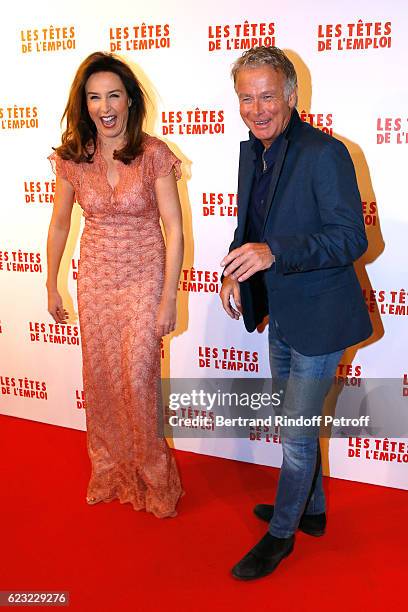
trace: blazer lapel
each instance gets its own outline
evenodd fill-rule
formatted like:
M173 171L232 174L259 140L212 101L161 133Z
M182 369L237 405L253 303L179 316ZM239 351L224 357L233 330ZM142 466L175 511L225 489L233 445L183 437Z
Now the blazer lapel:
M296 109L293 109L291 117L285 133L284 138L280 147L273 170L269 189L268 191L263 228L262 231L262 237L264 235L266 224L275 194L277 186L284 162L289 142L293 138L294 138L302 122Z
M288 146L288 141L285 137L282 142L273 168L270 185L269 187L266 204L264 222L262 230L262 236L264 233L266 224L269 213L273 200L278 182L282 169L286 153Z
M239 237L240 242L242 242L245 234L246 222L248 209L255 170L256 154L253 148L252 140L251 140L241 142L238 181L238 210L239 224L242 236Z

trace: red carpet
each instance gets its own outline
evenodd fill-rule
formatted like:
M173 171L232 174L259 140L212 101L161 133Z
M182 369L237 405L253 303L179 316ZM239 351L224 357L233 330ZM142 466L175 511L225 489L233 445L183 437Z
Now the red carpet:
M278 473L275 469L181 452L177 456L186 494L180 503L178 518L161 520L117 502L90 507L84 501L89 469L84 433L0 415L1 481L0 491L1 543L0 590L65 590L70 592L70 611L117 612L173 610L185 611L234 610L330 611L334 609L355 611L386 610L406 602L408 494L404 491L331 479L326 481L329 509L328 533L322 538L313 538L298 532L294 553L269 577L250 583L236 582L229 574L230 567L263 535L266 527L251 514L254 503L272 500Z

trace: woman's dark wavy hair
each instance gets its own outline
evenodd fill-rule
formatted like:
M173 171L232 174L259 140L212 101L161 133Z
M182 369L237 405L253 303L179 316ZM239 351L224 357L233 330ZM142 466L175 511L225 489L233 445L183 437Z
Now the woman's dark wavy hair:
M117 74L123 83L131 103L126 129L127 139L126 145L122 149L114 151L113 158L128 164L143 151L143 134L142 127L146 112L145 92L133 72L123 61L109 53L94 52L80 64L71 87L67 104L60 124L66 119L66 128L62 136L62 145L55 150L61 158L72 160L76 162L92 162L96 146L97 129L88 112L86 99L85 86L88 79L92 74L100 72L111 72Z

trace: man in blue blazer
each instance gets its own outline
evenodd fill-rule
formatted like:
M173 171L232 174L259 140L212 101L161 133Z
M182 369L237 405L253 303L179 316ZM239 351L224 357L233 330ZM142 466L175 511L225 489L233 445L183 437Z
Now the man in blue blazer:
M360 198L353 164L346 148L341 142L301 121L296 110L297 94L297 76L293 65L282 51L274 47L259 47L245 52L234 64L232 71L242 119L250 130L249 140L241 143L238 189L238 223L229 253L221 263L225 266L221 295L223 306L230 317L238 319L242 313L246 329L251 333L269 313L269 342L272 379L285 389L281 410L288 418L321 416L324 401L344 349L367 338L373 331L353 263L368 249ZM253 510L259 518L269 522L268 532L233 568L232 573L237 579L249 580L270 574L283 558L292 552L296 528L315 536L323 535L326 523L325 500L323 492L318 430L283 428L282 433L283 462L274 506L260 503Z

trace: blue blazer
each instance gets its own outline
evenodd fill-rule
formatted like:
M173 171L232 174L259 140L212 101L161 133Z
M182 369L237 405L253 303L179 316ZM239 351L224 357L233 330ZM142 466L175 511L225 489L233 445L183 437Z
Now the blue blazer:
M296 110L294 110L278 153L272 174L266 203L263 230L260 241L268 244L276 260L271 268L250 278L240 284L244 323L248 331L252 332L268 313L276 320L286 341L297 351L306 355L319 355L341 350L371 336L372 328L365 301L352 263L368 249L360 197L353 164L347 149L340 141L301 121ZM255 169L256 157L252 144L253 137L250 133L250 139L241 143L238 188L238 223L230 250L245 244L247 215Z

